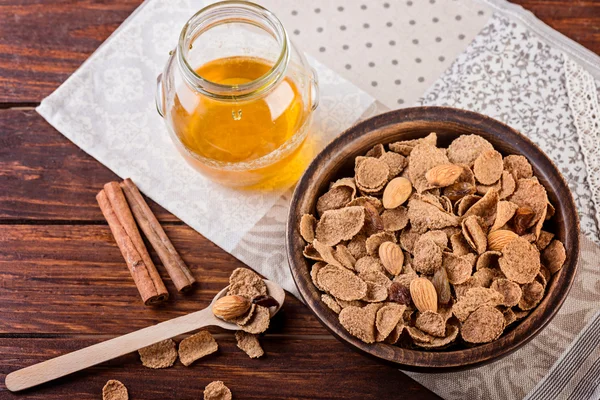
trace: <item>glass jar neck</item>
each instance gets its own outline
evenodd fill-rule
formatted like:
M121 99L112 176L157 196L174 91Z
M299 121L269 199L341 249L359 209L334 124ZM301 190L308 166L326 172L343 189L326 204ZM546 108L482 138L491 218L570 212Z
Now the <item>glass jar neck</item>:
M220 100L233 100L238 101L247 100L265 93L278 84L280 80L284 78L290 57L290 44L286 31L279 19L272 13L266 9L254 3L243 1L223 1L204 8L191 17L181 31L177 49L177 59L180 70L186 82L195 90L208 97ZM195 41L207 31L220 25L233 23L248 24L263 30L275 39L280 50L279 55L269 71L255 80L241 84L231 85L214 82L203 77L195 70L188 57Z

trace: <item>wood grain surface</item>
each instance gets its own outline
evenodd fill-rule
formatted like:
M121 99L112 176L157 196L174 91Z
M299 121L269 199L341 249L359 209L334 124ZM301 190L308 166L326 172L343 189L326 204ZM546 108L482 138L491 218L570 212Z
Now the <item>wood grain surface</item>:
M188 368L178 364L171 370L155 371L144 368L133 354L19 395L8 393L3 384L4 376L9 372L117 335L201 308L226 284L229 273L242 264L154 203L149 203L201 285L191 295L179 295L175 290L156 255L152 255L173 298L162 308L143 307L133 283L93 197L107 181L117 179L113 173L79 149L46 123L32 109L71 75L142 1L138 0L65 0L52 2L41 0L0 0L0 311L0 399L98 399L106 379L119 379L128 386L132 399L199 399L205 385L213 380L224 380L238 399L319 398L393 398L426 399L438 397L397 370L354 353L331 336L299 301L289 296L282 313L277 316L270 331L262 340L267 356L261 360L252 360L236 348L232 334L215 329L220 348L218 353ZM515 2L531 10L546 23L595 52L600 54L600 2L592 0L519 0Z

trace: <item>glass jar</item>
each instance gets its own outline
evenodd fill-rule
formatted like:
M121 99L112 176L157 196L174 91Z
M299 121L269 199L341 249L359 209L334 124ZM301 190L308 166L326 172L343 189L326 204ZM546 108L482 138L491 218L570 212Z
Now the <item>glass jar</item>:
M182 29L176 50L172 51L164 70L157 78L156 104L179 151L193 167L215 181L230 186L251 186L271 180L281 181L281 176L298 177L306 164L298 161L301 146L307 136L313 113L318 104L318 85L316 73L310 67L302 53L292 44L281 22L273 13L253 3L241 1L225 1L208 6L194 15Z

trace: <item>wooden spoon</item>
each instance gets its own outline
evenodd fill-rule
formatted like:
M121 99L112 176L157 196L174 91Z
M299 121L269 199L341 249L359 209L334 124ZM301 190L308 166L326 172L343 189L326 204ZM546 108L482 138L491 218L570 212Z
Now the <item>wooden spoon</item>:
M113 359L167 339L201 328L209 326L217 326L230 330L237 330L241 328L235 324L227 322L215 317L211 309L214 302L226 294L228 287L226 287L215 296L208 308L183 316L179 317L100 343L30 366L8 374L5 379L5 384L8 389L13 392L24 390ZM280 286L269 280L265 280L269 295L279 302L279 306L270 308L271 317L277 313L283 304L285 297L285 292Z

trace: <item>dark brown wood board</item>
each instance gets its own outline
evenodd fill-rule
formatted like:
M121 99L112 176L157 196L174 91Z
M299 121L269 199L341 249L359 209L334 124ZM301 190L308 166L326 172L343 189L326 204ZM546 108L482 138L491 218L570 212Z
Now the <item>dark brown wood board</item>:
M425 399L437 397L396 369L354 353L331 336L302 304L289 296L282 314L273 321L273 327L262 341L268 356L263 360L251 360L235 347L233 334L214 329L221 348L218 353L187 369L178 363L172 370L156 371L143 368L134 354L19 395L10 394L3 385L4 376L14 370L205 306L215 293L226 284L229 273L242 264L153 202L151 207L200 282L199 290L187 296L176 294L158 259L152 254L174 300L157 310L142 306L126 267L96 204L94 196L104 183L117 178L114 174L74 145L46 123L32 108L70 76L142 1L138 0L115 1L71 0L0 0L0 311L0 399L99 399L102 385L110 378L120 379L130 388L131 399L199 399L206 384L213 380L224 380L238 399L316 398L392 398ZM516 0L551 26L600 54L600 1Z

